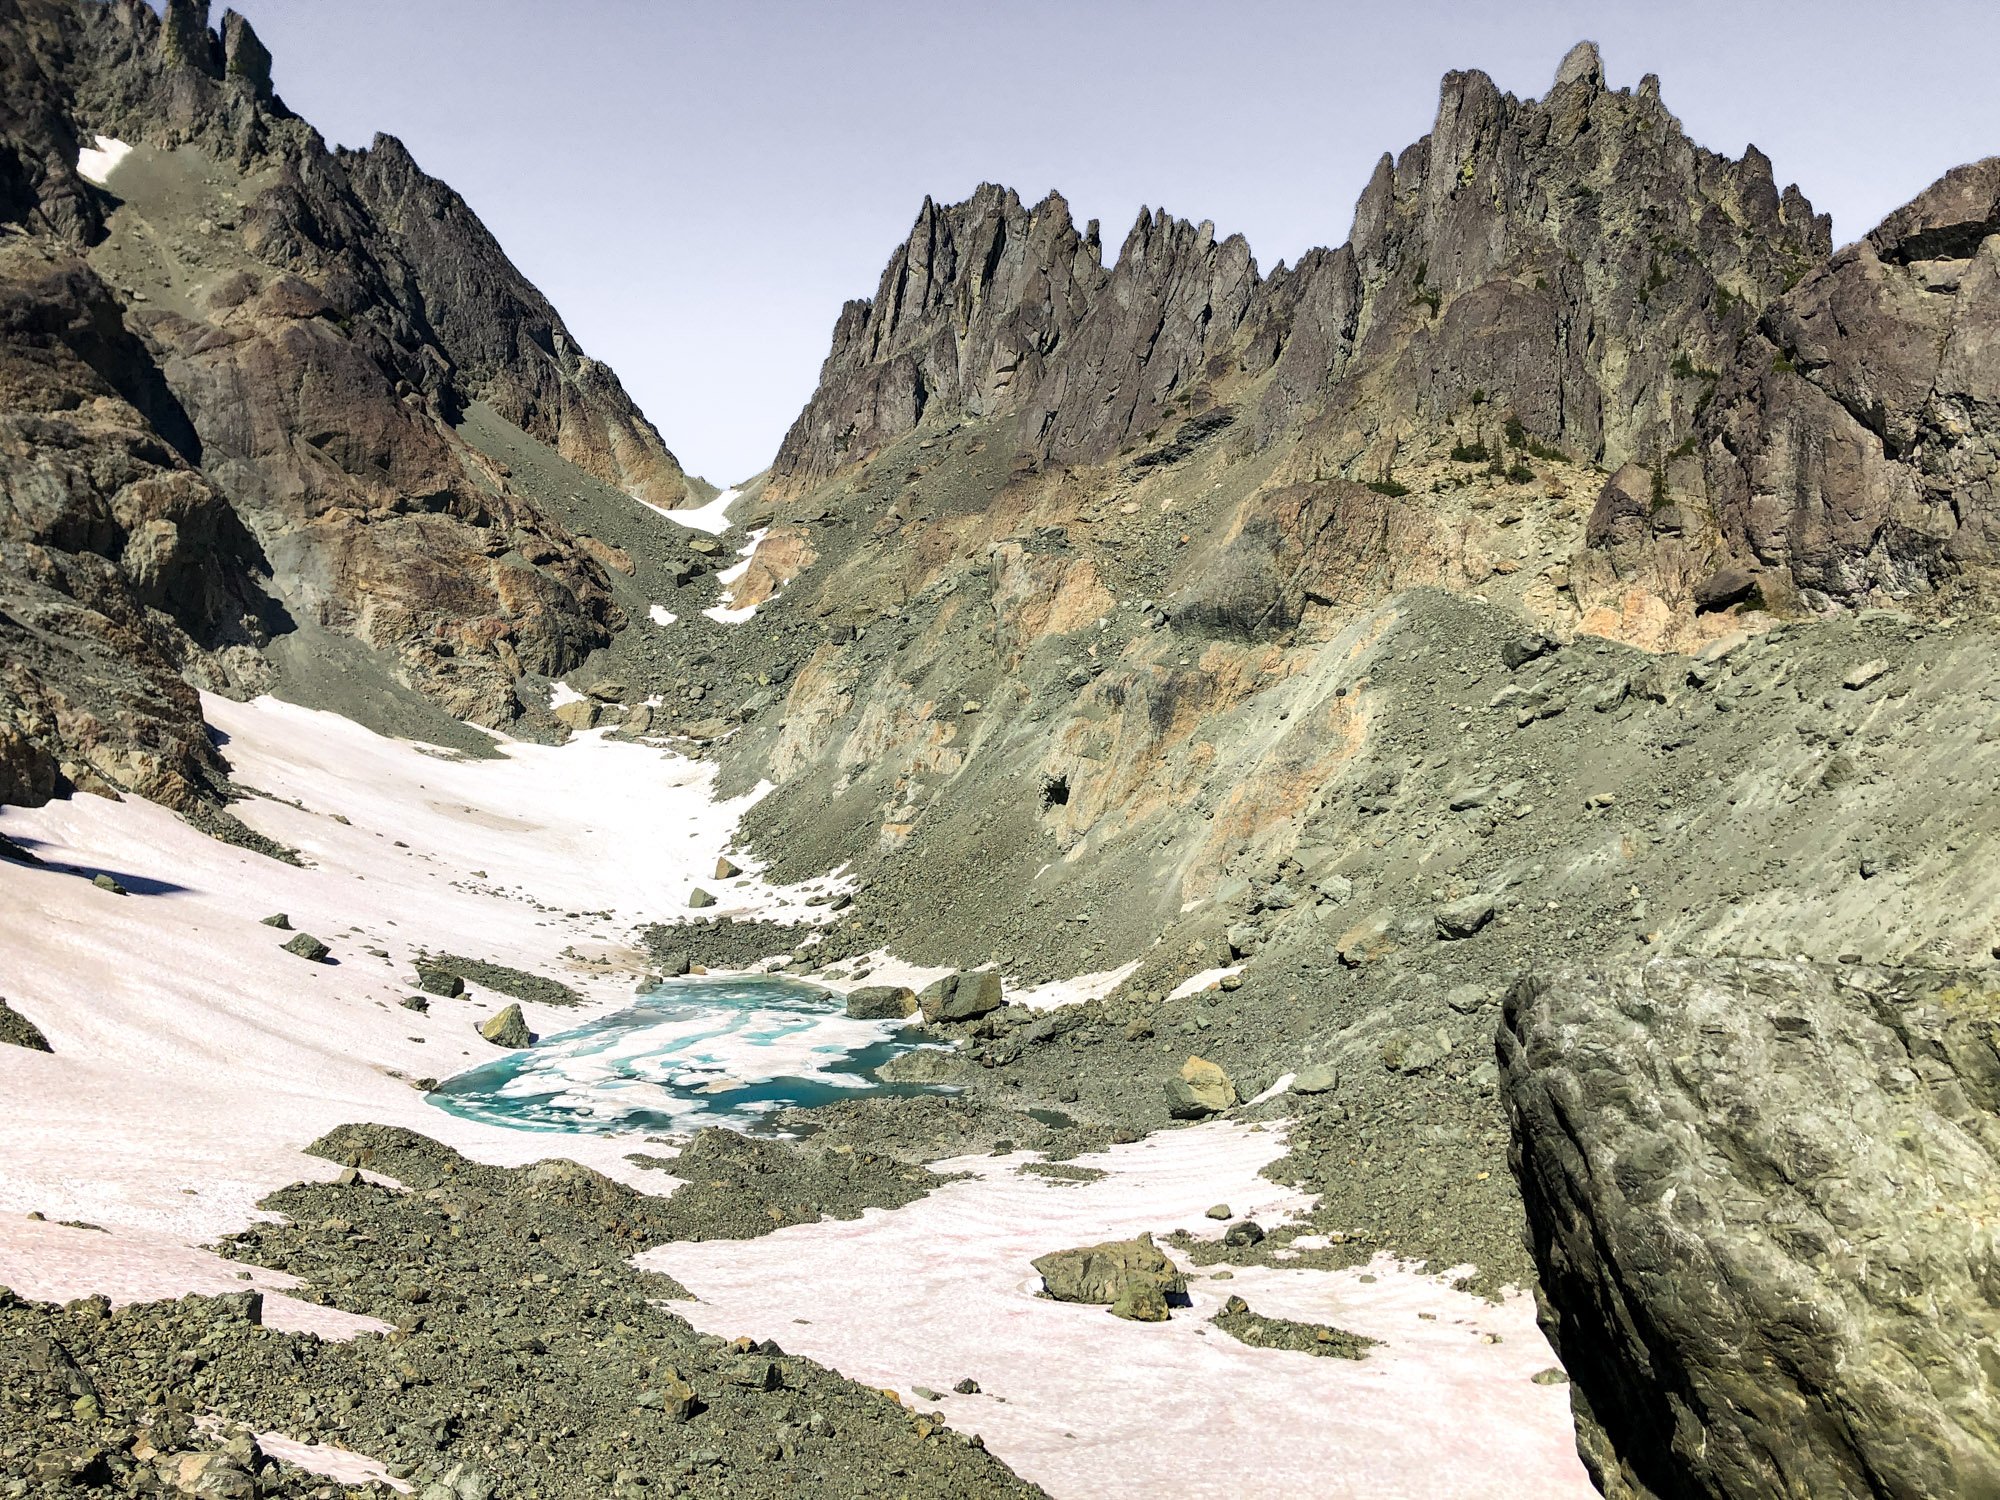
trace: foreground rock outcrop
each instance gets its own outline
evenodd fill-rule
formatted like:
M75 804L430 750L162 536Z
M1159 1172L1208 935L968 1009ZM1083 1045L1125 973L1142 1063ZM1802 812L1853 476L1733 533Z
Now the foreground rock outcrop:
M1612 1497L1927 1497L2000 1493L2000 1293L1995 1287L1994 1207L2000 1200L2000 984L1989 974L1715 959L1545 973L1522 981L1508 997L1499 1039L1504 1091L1551 1335L1572 1378L1581 1452Z

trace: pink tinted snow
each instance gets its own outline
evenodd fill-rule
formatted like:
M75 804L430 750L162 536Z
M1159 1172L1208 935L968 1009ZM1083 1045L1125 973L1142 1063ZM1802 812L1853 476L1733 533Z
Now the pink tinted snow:
M1229 1280L1190 1276L1191 1306L1160 1325L1129 1324L1100 1309L1043 1300L1031 1259L1046 1252L1147 1232L1220 1232L1204 1211L1219 1201L1270 1226L1304 1200L1255 1174L1283 1148L1281 1135L1217 1123L1167 1133L1076 1162L1110 1172L1103 1181L1068 1185L1013 1171L1025 1158L969 1158L939 1166L980 1174L896 1211L787 1229L750 1242L675 1243L646 1253L640 1263L675 1276L701 1300L678 1309L707 1332L768 1338L980 1434L995 1455L1060 1497L1285 1497L1370 1500L1590 1500L1595 1494L1576 1456L1565 1387L1536 1385L1531 1377L1555 1364L1524 1293L1494 1305L1386 1260L1342 1273L1245 1268ZM1384 1341L1361 1362L1246 1347L1207 1322L1233 1292L1264 1313L1329 1323ZM913 1385L947 1393L964 1376L980 1382L981 1393L918 1400Z
M524 1007L537 1030L573 1024L628 997L639 953L606 969L573 965L563 951L618 954L621 935L710 879L745 804L712 801L713 768L587 734L562 747L507 745L503 761L456 761L291 705L206 700L239 780L280 797L237 805L248 822L307 855L297 868L212 841L153 804L88 797L0 813L0 830L31 844L48 869L0 861L0 965L6 996L49 1035L55 1053L0 1050L0 1283L40 1300L102 1292L119 1301L263 1288L270 1323L346 1337L368 1323L284 1296L288 1280L189 1248L258 1218L257 1201L282 1184L340 1170L299 1148L350 1119L409 1125L485 1160L515 1164L558 1152L659 1191L674 1185L623 1162L630 1140L510 1131L437 1112L406 1081L491 1055L472 1028L502 1002L486 993L403 1011L415 951L443 947L562 977L586 994L586 1011ZM1552 1361L1523 1297L1493 1308L1407 1271L1244 1270L1232 1282L1193 1278L1194 1307L1155 1327L1035 1297L1034 1255L1146 1230L1218 1232L1202 1211L1219 1200L1270 1225L1305 1201L1255 1173L1282 1149L1279 1133L1212 1124L1170 1133L1087 1160L1112 1175L1080 1186L1012 1172L1019 1158L950 1164L979 1175L895 1212L786 1230L747 1244L675 1244L649 1255L705 1300L676 1307L712 1331L766 1335L873 1385L943 1389L971 1374L988 1394L940 1400L949 1418L1057 1495L1587 1497L1562 1390L1529 1380ZM1243 1347L1206 1323L1231 1290L1266 1312L1333 1323L1387 1342L1361 1363ZM806 901L836 879L776 890L751 873L724 887L745 912L819 915ZM334 945L338 965L305 964L259 918L277 910ZM94 870L116 871L135 893L120 897L88 883ZM108 1235L25 1218L27 1211L104 1225ZM609 922L559 915L611 907Z
M228 1295L254 1289L264 1293L263 1318L267 1325L290 1332L311 1332L327 1339L346 1339L362 1332L388 1332L390 1324L284 1295L299 1282L288 1274L229 1261L213 1253L154 1236L130 1232L116 1234L16 1216L0 1217L0 1284L27 1300L65 1301L87 1294L102 1294L115 1305L177 1298L187 1294Z
M258 1434L258 1443L266 1455L341 1484L358 1487L378 1482L408 1494L413 1487L407 1482L390 1476L381 1460L325 1444L305 1443L275 1432Z

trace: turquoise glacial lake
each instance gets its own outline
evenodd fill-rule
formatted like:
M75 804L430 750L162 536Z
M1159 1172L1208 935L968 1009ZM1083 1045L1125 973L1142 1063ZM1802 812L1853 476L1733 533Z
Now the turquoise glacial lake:
M685 1133L713 1124L756 1133L777 1133L776 1112L880 1094L919 1094L935 1089L880 1081L874 1069L920 1044L908 1023L854 1020L845 1016L842 996L818 986L782 976L736 976L669 979L624 1008L444 1080L428 1097L434 1105L462 1117L529 1130L602 1133L630 1132Z

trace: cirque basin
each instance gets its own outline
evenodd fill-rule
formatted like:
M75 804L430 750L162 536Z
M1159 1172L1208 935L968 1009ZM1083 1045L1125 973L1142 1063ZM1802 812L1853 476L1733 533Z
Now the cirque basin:
M776 1113L874 1095L936 1093L935 1087L881 1081L874 1071L890 1058L920 1046L910 1022L849 1019L839 994L799 980L765 975L697 976L663 981L626 1007L444 1079L427 1097L432 1104L462 1117L523 1129L599 1133L639 1130L683 1133L713 1125L777 1134Z

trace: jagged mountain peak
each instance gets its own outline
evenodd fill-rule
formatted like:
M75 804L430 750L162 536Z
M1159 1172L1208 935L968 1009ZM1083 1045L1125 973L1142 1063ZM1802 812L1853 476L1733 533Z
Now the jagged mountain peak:
M1609 91L1594 43L1572 48L1544 99L1517 100L1476 69L1446 74L1432 131L1399 153L1383 155L1355 207L1348 243L1265 279L1242 236L1217 239L1213 225L1142 208L1108 271L1087 263L1059 197L1030 213L1010 190L987 183L961 205L926 203L913 238L895 255L876 298L845 310L816 395L786 438L773 473L780 495L816 484L928 418L1015 419L1014 441L1038 462L1100 463L1180 409L1228 401L1255 407L1261 433L1291 430L1333 409L1352 438L1334 464L1359 464L1385 434L1448 421L1476 389L1498 398L1544 439L1611 464L1655 459L1686 439L1697 397L1669 374L1675 358L1713 368L1762 305L1830 251L1830 226L1794 188L1778 193L1768 159L1753 147L1735 161L1691 142L1652 86Z
M1580 83L1588 87L1602 87L1604 79L1603 63L1598 46L1594 41L1580 40L1567 52L1559 65L1554 78L1554 88L1560 89L1569 84Z

